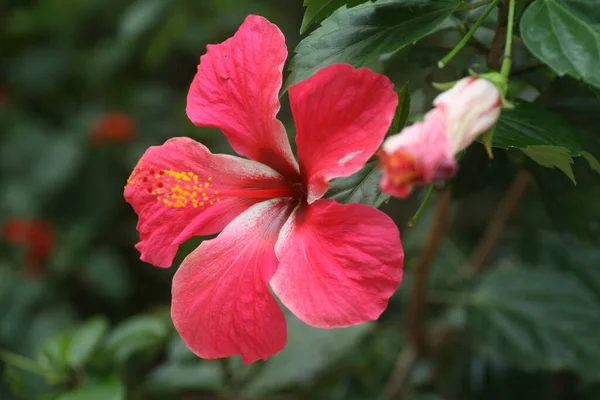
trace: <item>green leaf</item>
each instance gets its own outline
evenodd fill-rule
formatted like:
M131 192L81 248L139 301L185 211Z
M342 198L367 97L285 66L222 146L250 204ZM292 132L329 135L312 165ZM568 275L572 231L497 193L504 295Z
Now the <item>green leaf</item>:
M43 342L37 351L37 360L40 366L47 369L60 371L68 368L69 361L68 360L68 354L72 336L72 332L68 331L57 334L49 338Z
M572 166L574 162L572 158L569 154L569 150L563 147L557 146L539 145L537 146L532 146L522 149L523 152L540 165L547 168L557 168L564 172L576 186L576 180L573 173Z
M396 91L398 98L398 105L392 122L390 128L389 133L394 134L400 132L401 130L407 123L410 111L410 94L408 90L408 86L406 83L403 87Z
M214 362L203 361L190 364L169 363L159 366L150 373L145 384L145 389L154 394L163 394L176 393L181 391L190 390L218 391L224 388L222 372L219 364Z
M165 318L161 316L149 315L141 315L129 319L118 325L109 335L106 342L106 347L110 350L114 352L118 361L123 362L135 353L143 351L150 352L156 351L166 340L169 333L169 326Z
M493 147L505 149L512 148L526 148L532 146L558 146L566 148L570 156L581 156L586 149L586 142L582 133L555 114L544 109L534 104L525 102L519 102L514 109L507 109L503 110L496 127L493 138Z
M526 368L555 369L570 367L584 372L597 371L600 366L600 343L598 339L597 328L600 324L600 315L597 311L599 306L592 293L576 279L569 275L550 270L519 268L496 268L486 274L476 290L473 301L468 308L468 324L491 351L497 356Z
M96 383L85 385L67 393L62 394L55 400L125 400L125 396L126 392L124 384L116 377L112 377L107 380Z
M593 86L600 88L600 31L600 8L597 0L537 0L524 12L520 26L521 36L528 49L537 57L560 75L568 74L576 78L581 79Z
M37 356L38 363L44 368L55 370L63 370L69 367L76 368L84 366L97 347L104 336L108 329L108 321L103 317L97 317L79 326L50 337L44 341L38 349Z
M369 205L374 207L378 207L389 199L388 195L381 192L379 188L379 183L381 179L381 172L377 166L377 161L371 161L364 166L360 171L346 178L338 178L334 179L330 182L330 186L324 197L330 199L335 200L341 203L360 203Z
M544 168L533 162L526 164L528 170L532 173L539 191L541 200L548 215L558 230L571 232L582 238L592 239L598 237L599 233L597 227L600 222L600 209L598 205L600 201L600 176L594 171L581 159L574 159L573 170L578 182L578 186L573 186L572 182L561 172L553 169Z
M576 183L572 168L573 161L572 157L584 157L595 171L600 172L600 165L594 156L585 150L589 145L587 139L581 131L571 125L554 113L547 111L533 103L519 102L514 109L504 109L495 128L493 139L493 147L506 149L511 148L518 148L539 164L548 168L558 168L566 174L574 184Z
M584 158L588 163L591 169L600 174L600 163L591 153L587 152L582 152L582 155Z
M536 263L555 267L561 271L567 272L577 278L581 284L587 287L591 292L595 294L597 301L600 301L600 267L600 249L594 246L586 245L572 235L565 234L561 234L551 231L544 231L537 235L537 245L539 246L536 250L537 256ZM527 251L532 252L529 246Z
M367 2L368 0L304 0L304 4L307 8L304 15L300 32L302 34L309 28L311 24L320 22L329 16L335 11L345 5L349 8Z
M415 42L431 33L461 4L460 0L380 0L375 3L367 3L351 9L341 8L323 22L321 27L302 40L295 50L295 55L290 65L291 73L287 82L288 86L308 78L319 69L328 65L339 62L348 63L356 67L371 66L376 63L381 55L393 52Z
M76 368L84 366L98 346L109 328L108 320L104 317L97 317L88 321L75 329L72 333L69 348L67 354L67 361L70 366Z
M351 348L366 334L373 328L372 324L365 324L344 328L327 330L310 327L288 313L287 317L288 331L288 340L285 348L280 352L274 355L265 363L258 376L250 382L244 393L255 395L267 392L294 384L301 384L308 381L320 371L328 366L338 357Z

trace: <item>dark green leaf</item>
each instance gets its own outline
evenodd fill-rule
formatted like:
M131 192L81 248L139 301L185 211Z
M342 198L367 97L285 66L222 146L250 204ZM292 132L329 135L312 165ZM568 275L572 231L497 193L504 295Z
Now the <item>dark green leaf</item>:
M600 324L600 313L597 312L599 305L591 292L573 277L556 271L521 268L496 268L486 274L477 289L472 303L468 308L468 324L495 355L527 368L555 369L570 367L589 373L600 369L600 343L598 339L597 328Z
M389 196L381 192L379 188L379 184L381 177L381 172L377 166L377 161L371 161L364 166L361 170L349 177L333 179L327 192L325 198L333 199L341 203L360 203L378 207L390 198Z
M58 397L57 400L125 400L126 389L124 385L118 378L114 377L104 381L92 384L85 385L72 391L63 394Z
M575 159L572 167L578 182L577 186L573 186L572 182L561 172L545 168L533 163L526 164L528 169L533 175L546 211L554 224L559 230L572 232L580 237L593 238L599 236L597 227L600 220L600 209L598 205L600 201L600 178L596 172L590 169L582 159Z
M97 347L107 331L109 326L107 319L104 317L97 317L92 319L73 330L67 355L67 360L70 366L75 368L83 366L86 363Z
M493 138L493 147L506 149L511 148L526 148L532 146L558 146L566 148L570 156L581 156L586 149L586 143L583 134L555 114L531 103L519 102L514 109L507 109L503 110L495 130Z
M585 81L596 88L600 88L600 32L600 8L597 0L536 0L525 12L522 17L520 29L522 38L525 44L532 53L560 75L567 74Z
M371 66L376 63L381 55L393 52L415 42L434 31L461 3L459 0L380 0L375 3L368 3L349 9L341 8L323 22L321 26L301 42L295 50L296 54L290 65L291 73L286 84L290 85L306 79L322 67L338 62L349 63L356 67Z
M304 4L307 8L303 18L302 25L300 32L302 34L309 28L311 24L320 22L329 16L335 11L343 6L352 7L367 2L368 0L304 0Z
M558 168L566 174L575 185L575 176L572 171L573 157L584 157L588 162L591 168L597 171L599 167L599 163L593 155L585 150L589 147L587 139L582 132L565 121L559 116L532 103L519 102L514 109L503 110L499 120L495 128L493 138L493 147L506 149L511 148L519 148L538 164L548 168Z
M191 364L172 363L161 365L150 373L145 384L146 390L156 394L163 394L174 393L189 390L201 390L218 391L223 389L223 379L219 363L204 361Z
M399 100L397 108L392 122L390 128L389 132L392 134L400 132L402 128L406 125L409 116L410 110L410 94L408 90L408 86L406 83L403 87L396 91Z
M592 245L584 245L572 235L566 234L559 234L549 231L539 233L538 242L538 258L537 263L543 265L555 266L559 270L567 272L578 278L579 282L595 294L597 300L600 301L600 266L600 249Z
M309 380L319 371L325 368L344 352L357 343L374 326L370 324L364 324L346 328L325 330L311 327L305 324L289 313L287 317L288 329L288 339L285 349L271 357L261 370L259 375L249 383L245 393L250 394L257 394L288 386L292 384L300 384Z

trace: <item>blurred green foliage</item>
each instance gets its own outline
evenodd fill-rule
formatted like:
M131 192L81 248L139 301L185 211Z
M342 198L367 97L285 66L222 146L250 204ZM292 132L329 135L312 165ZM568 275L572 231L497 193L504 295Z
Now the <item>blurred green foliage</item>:
M299 399L368 400L387 399L408 346L406 317L414 267L434 219L429 206L415 228L406 227L425 191L405 201L390 200L377 191L378 171L373 163L354 177L334 182L328 195L340 201L382 204L400 228L407 257L404 282L379 321L346 329L318 330L288 315L288 346L268 361L244 366L238 358L206 361L196 358L179 338L168 316L172 270L159 270L140 262L133 245L137 242L136 217L121 197L124 183L144 149L174 136L190 136L208 145L213 152L232 152L225 139L214 130L194 127L184 114L186 93L205 45L229 38L248 13L263 15L283 29L291 56L300 41L299 30L334 13L297 48L289 83L306 77L324 63L317 50L347 49L334 60L369 66L387 74L403 92L395 130L424 112L437 92L430 83L457 80L473 64L483 64L494 34L496 13L476 32L474 45L455 59L450 67L439 71L435 64L454 44L479 10L452 12L462 3L446 0L416 10L411 2L399 0L353 1L358 7L333 11L348 1L306 1L309 10L305 19L301 1L183 0L3 0L0 7L0 221L45 221L51 225L52 252L32 266L31 249L4 234L0 247L0 399L112 400L135 399ZM489 160L482 146L474 143L462 157L460 173L451 184L454 197L449 230L432 265L425 322L435 343L424 356L411 363L401 387L402 398L413 400L468 399L598 400L600 385L600 252L598 248L600 180L590 154L598 159L597 128L600 122L600 98L584 84L536 66L534 56L517 40L510 94L535 104L504 113L496 132L494 160ZM533 177L515 213L487 259L483 273L475 274L469 267L468 259L519 170ZM539 166L518 149L545 145L564 146L568 153ZM357 17L374 28L357 35L351 29ZM200 242L197 238L182 246L174 266ZM292 120L284 97L281 118L293 134ZM570 170L578 185L558 169L547 168L557 163ZM125 115L124 123L107 123L107 116ZM548 3L555 10L562 1L536 2L536 8ZM98 129L107 137L97 141ZM567 69L572 76L587 75Z

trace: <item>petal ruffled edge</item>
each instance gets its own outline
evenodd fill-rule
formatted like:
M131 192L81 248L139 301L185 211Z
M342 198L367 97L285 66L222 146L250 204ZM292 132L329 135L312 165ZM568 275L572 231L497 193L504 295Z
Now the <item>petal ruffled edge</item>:
M298 179L298 165L293 155L285 129L275 117L280 108L278 93L281 87L283 66L287 56L284 36L277 26L260 16L249 15L234 36L220 44L207 46L207 53L201 57L197 72L190 87L187 99L187 115L195 125L216 127L223 132L236 152L241 155L268 165L294 181Z

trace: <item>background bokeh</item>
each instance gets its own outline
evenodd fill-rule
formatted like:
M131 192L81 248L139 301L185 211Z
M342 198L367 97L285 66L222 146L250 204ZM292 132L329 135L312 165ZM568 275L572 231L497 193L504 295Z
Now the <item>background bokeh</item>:
M249 13L263 15L283 29L290 53L301 39L299 32L304 10L300 1L245 0L2 0L0 8L0 399L110 400L115 399L386 399L407 356L407 307L414 267L420 261L434 217L436 195L414 228L407 225L423 197L422 191L405 201L392 200L381 207L399 224L406 253L406 278L379 322L341 330L313 330L290 316L288 348L267 362L245 366L236 358L220 361L200 361L188 351L169 322L170 282L176 267L164 271L141 262L133 245L137 242L136 216L121 196L127 177L145 149L174 136L190 136L217 152L232 152L219 131L195 127L185 116L186 93L205 45L228 39ZM600 273L598 242L598 178L583 159L574 162L577 187L560 171L536 166L519 152L497 151L492 162L478 143L461 158L461 172L453 182L448 231L432 264L430 305L424 318L435 342L427 354L413 362L400 394L413 400L468 399L600 399L599 335ZM437 72L436 62L456 42L457 32L443 30L423 43L388 57L377 67L400 87L407 82L412 96L411 115L417 119L436 92L431 81L448 81L464 75L469 64L486 60L475 51L459 56L452 69ZM593 93L572 79L524 71L511 89L524 99L536 101L592 136L598 134L600 103ZM486 231L497 229L500 238L493 240L482 267L496 274L476 275L468 266ZM482 44L492 40L494 25L493 19L476 34ZM293 138L293 124L285 96L280 117ZM197 237L181 247L174 266L202 240ZM517 58L531 57L516 43ZM471 298L462 290L477 290ZM506 204L511 215L501 215Z

